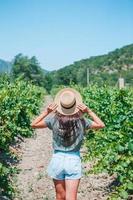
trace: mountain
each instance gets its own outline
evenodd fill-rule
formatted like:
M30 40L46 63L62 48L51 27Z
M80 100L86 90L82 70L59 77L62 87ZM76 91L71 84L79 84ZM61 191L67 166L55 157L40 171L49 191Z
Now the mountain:
M43 68L42 69L42 70L44 73L45 74L49 73L49 71Z
M1 58L0 60L0 73L4 73L5 72L10 73L12 66L12 64L10 62L2 60Z
M131 45L128 45L110 52L108 54L96 56L93 56L89 58L79 60L70 65L62 67L61 69L52 71L48 71L42 68L41 68L45 76L45 81L46 81L49 88L49 91L52 86L54 87L60 85L64 85L68 86L72 83L77 84L84 86L88 85L87 84L87 72L88 70L89 79L89 83L97 83L100 85L99 86L104 84L105 82L109 85L116 85L117 82L119 77L123 77L125 80L126 84L133 85L133 44L129 44ZM11 62L8 62L0 59L0 73L5 72L10 72L12 67ZM28 59L28 57L24 57L22 54L22 58Z
M64 67L58 70L55 70L51 72L51 76L53 81L53 85L68 85L73 82L74 83L79 84L85 86L87 85L87 68L89 68L89 81L92 83L96 83L96 82L101 85L102 84L106 82L110 85L115 85L119 77L124 77L127 84L133 84L133 44L131 44L115 50L104 55L97 56L93 56L89 58L80 60L75 62L72 64Z
M11 71L12 66L11 62L5 61L1 59L0 60L0 73L5 73L6 72L10 73ZM49 71L43 68L41 68L43 73L45 74L49 73Z

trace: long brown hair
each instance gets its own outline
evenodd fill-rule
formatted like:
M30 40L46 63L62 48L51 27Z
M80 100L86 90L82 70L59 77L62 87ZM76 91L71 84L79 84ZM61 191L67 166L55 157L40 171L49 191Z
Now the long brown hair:
M59 133L58 133L61 138L61 140L60 140L63 146L69 146L73 144L79 135L79 132L76 130L79 128L80 124L81 116L82 116L82 112L80 111L73 115L63 115L56 111L55 116L59 123Z

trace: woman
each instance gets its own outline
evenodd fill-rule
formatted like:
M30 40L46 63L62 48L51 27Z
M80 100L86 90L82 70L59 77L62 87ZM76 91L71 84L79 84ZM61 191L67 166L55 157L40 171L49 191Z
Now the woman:
M82 98L79 92L74 89L70 88L66 88L59 91L56 95L53 103L49 105L45 111L31 123L32 128L45 128L47 127L53 131L53 155L51 160L48 166L47 171L48 175L52 178L55 186L56 196L56 200L77 200L77 195L79 183L82 176L82 170L80 154L80 149L84 138L85 130L90 128L92 129L96 128L97 129L105 127L104 123L101 120L95 113L82 102ZM84 113L87 113L93 120L88 119L83 116Z

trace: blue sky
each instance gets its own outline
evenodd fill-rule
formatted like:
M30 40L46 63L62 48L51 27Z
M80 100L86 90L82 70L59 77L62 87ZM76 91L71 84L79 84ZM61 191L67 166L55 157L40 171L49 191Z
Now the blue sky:
M75 61L92 56L104 54L117 48L119 48L125 45L133 43L133 0L0 0L0 58L6 60L12 60L15 55L22 52L25 55L31 56L35 55L39 61L42 67L48 70L58 69L64 66L71 64Z

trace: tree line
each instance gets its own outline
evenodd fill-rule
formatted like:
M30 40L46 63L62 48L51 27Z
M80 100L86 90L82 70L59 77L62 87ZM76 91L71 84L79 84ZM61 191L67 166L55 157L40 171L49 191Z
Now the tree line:
M133 76L132 78L133 70L133 44L129 45L111 52L105 55L99 56L94 56L87 59L83 59L79 61L77 61L70 65L64 67L58 70L54 70L50 72L45 70L40 66L39 62L35 56L30 58L20 53L20 54L16 55L12 62L12 68L10 74L10 78L13 80L19 77L21 79L26 81L30 80L34 84L46 88L48 94L52 88L57 87L63 85L68 86L72 84L76 84L85 87L87 84L87 68L89 68L89 78L91 83L94 84L96 83L101 86L105 84L112 86L115 85L119 77L125 78L125 82L132 86L133 82Z

